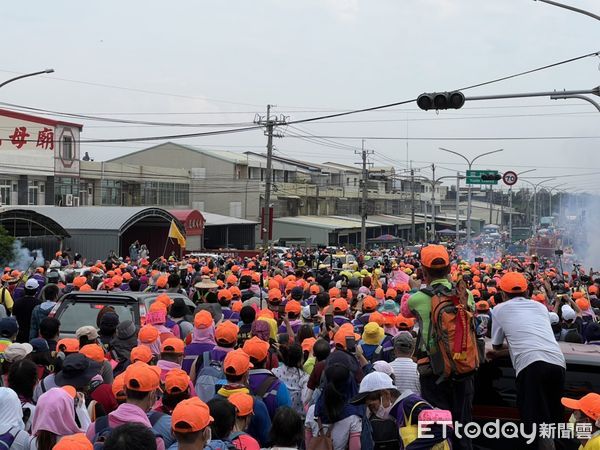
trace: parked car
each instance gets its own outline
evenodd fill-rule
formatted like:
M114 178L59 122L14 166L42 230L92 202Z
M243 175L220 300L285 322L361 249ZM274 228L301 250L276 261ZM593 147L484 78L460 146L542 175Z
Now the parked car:
M79 292L72 292L62 296L49 315L61 320L61 337L74 337L77 329L82 326L87 325L96 326L97 315L100 310L109 305L113 307L121 320L132 320L139 328L144 322L144 318L150 306L160 293L129 292L115 292L94 291L85 293ZM171 299L182 298L189 310L190 314L194 314L195 304L188 298L181 294L169 293Z
M520 418L517 406L517 395L515 371L509 357L483 362L476 375L475 382L475 396L473 404L473 419L481 425L488 422L498 419L502 422L519 422ZM600 346L559 342L567 364L564 397L579 398L591 392L600 392ZM474 440L477 448L492 449L521 448L521 443L516 443L514 439L503 439L493 440L482 438ZM579 444L575 441L569 441L564 448L578 449ZM486 350L491 350L491 343L487 339ZM568 421L570 413L566 411L564 423Z

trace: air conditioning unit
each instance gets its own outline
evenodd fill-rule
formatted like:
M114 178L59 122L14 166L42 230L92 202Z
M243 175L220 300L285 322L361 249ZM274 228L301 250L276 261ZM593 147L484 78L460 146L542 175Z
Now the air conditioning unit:
M78 207L80 204L80 197L76 196L74 197L73 198L73 202L72 202L74 207Z
M65 206L71 207L72 205L73 207L73 194L66 194L65 199Z

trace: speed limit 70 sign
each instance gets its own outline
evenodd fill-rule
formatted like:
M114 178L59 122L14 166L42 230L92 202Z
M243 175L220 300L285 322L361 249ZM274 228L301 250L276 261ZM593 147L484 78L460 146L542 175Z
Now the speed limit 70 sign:
M515 185L518 179L517 173L513 171L508 171L504 173L502 178L504 183L509 186Z

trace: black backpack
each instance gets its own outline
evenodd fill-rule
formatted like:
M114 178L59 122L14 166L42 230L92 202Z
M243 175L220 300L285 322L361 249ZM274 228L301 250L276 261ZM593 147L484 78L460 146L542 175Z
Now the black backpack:
M400 439L399 430L396 421L390 418L384 419L374 417L369 420L372 429L373 449L376 450L396 450L400 448Z

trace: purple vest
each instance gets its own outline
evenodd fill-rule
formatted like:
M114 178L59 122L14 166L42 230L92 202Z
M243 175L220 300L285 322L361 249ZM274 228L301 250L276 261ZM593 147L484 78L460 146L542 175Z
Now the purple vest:
M186 371L189 374L191 371L192 366L196 358L200 356L205 352L210 352L214 347L214 345L205 343L192 343L187 345L186 346L184 352L184 359L182 365L182 369Z

